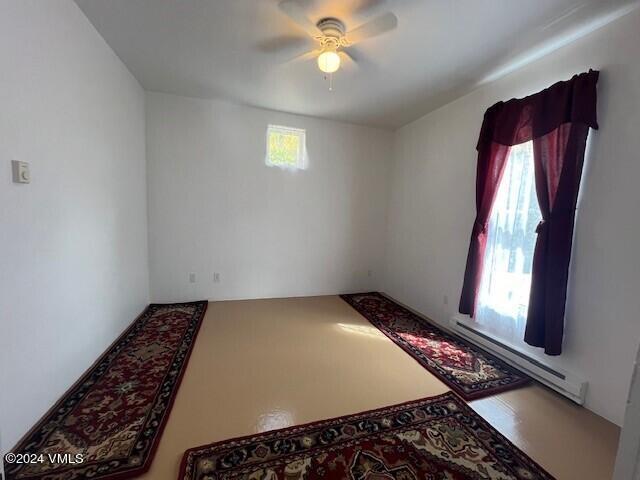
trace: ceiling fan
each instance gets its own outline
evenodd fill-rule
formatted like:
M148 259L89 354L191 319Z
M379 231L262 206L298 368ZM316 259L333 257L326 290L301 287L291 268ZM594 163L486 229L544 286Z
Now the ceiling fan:
M373 37L383 34L396 28L398 23L397 17L391 11L383 14L347 32L345 25L340 19L333 17L324 17L316 23L312 22L307 15L303 6L299 0L282 0L278 5L279 9L299 26L314 40L318 43L318 48L299 56L294 60L302 60L317 59L318 69L327 74L332 74L339 69L343 60L357 63L356 59L345 49ZM380 3L379 0L373 3Z

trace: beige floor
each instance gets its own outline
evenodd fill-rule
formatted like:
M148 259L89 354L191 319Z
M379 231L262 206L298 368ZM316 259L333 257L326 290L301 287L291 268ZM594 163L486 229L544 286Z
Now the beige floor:
M188 448L241 435L342 415L442 393L449 389L371 325L337 296L222 302L210 303L183 381L150 471L141 478L157 480L176 480L182 453ZM616 426L540 386L532 386L472 402L472 407L523 450L559 479L610 480L619 430Z

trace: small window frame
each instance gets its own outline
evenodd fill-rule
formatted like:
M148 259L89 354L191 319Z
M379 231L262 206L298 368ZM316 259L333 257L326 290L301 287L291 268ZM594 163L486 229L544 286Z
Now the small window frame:
M302 170L306 169L307 165L306 134L306 129L291 127L279 125L268 124L265 139L266 147L265 164L270 167L276 167L289 170ZM296 135L299 139L295 165L273 162L271 158L270 145L270 134L273 133L292 135L290 134Z

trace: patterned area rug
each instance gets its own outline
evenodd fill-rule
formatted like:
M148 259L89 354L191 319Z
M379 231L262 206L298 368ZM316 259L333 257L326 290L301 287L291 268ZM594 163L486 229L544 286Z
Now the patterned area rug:
M452 393L362 413L221 442L188 450L183 457L179 480L243 479L250 480L302 479L406 480L549 480L553 478L539 466L494 429Z
M342 298L429 371L435 375L466 400L476 399L521 386L530 381L528 377L497 358L427 322L410 311L378 293L371 293L341 295Z
M29 454L30 464L5 464L7 480L29 479L50 480L129 478L140 474L148 469L170 411L207 306L207 301L166 305L152 304L138 318L91 368L36 425L12 452L16 454Z

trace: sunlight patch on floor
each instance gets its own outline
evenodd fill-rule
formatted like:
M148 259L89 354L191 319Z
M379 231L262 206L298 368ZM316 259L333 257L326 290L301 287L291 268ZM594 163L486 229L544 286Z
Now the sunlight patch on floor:
M372 326L359 325L355 324L350 324L338 323L337 326L342 330L349 333L367 336L372 338L383 339L387 338L376 328Z
M259 433L287 427L294 425L294 418L291 412L284 410L276 410L278 409L260 415L256 423L256 431Z

